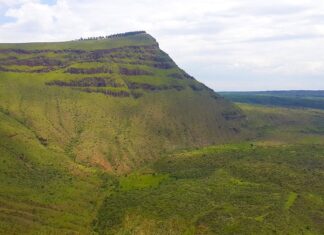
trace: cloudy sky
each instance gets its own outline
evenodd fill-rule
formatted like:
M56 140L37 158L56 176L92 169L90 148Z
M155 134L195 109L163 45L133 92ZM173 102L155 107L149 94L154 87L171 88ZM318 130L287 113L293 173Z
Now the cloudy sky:
M136 30L145 30L158 40L162 49L166 51L177 63L181 67L201 81L218 91L231 90L316 89L324 89L324 0L318 0L200 0L56 0L0 0L0 42L54 41L69 40L82 37L103 35Z

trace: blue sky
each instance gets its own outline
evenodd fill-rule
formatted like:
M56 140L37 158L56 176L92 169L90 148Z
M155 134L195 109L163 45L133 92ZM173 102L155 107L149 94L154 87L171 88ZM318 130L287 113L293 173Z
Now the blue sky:
M181 67L201 81L217 91L232 90L269 90L292 89L324 89L324 0L274 0L270 1L250 0L166 0L162 1L154 0L6 0L0 0L0 42L53 41L69 40L81 37L104 35L135 30L146 30L158 40L162 49L166 51L177 63Z
M58 0L43 0L40 2L46 4L50 5L54 5L57 1Z

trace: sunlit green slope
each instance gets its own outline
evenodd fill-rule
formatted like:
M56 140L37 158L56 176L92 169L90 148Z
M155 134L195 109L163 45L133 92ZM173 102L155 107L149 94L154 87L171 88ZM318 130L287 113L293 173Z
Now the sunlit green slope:
M280 108L270 108L259 106L239 105L248 117L248 128L254 129L257 133L258 137L252 141L179 151L166 155L157 161L137 171L119 178L113 191L103 202L96 219L94 229L101 234L216 234L221 235L228 234L278 234L282 235L291 234L324 234L324 228L324 112L319 110L307 110Z
M0 44L0 234L194 234L323 234L324 183L324 112L320 110L275 108L242 104L235 105L225 100L179 68L166 53L160 50L155 39L142 31L98 40L86 40L56 43Z
M219 145L202 148L193 148L163 154L154 161L121 176L115 176L98 167L87 167L72 160L70 155L47 147L46 140L42 139L32 130L23 125L19 119L12 118L4 110L0 115L0 155L1 159L0 180L0 234L235 234L323 234L324 167L324 112L319 110L304 110L280 108L266 108L261 106L239 105L248 118L245 128L254 129L258 137L251 141L234 144Z
M85 165L97 166L111 172L125 172L148 161L157 157L160 153L178 148L223 143L241 136L240 124L245 120L240 110L191 77L177 66L167 54L160 50L156 41L149 34L139 33L98 40L88 40L53 43L0 44L0 109L5 115L18 121L33 132L43 146L50 150L69 156L73 161Z
M102 201L111 191L116 181L116 175L123 174L158 159L161 155L174 149L228 142L242 137L241 123L244 123L244 116L240 110L191 77L177 66L167 54L160 50L158 44L154 38L142 31L98 40L83 40L67 42L49 43L0 44L0 217L0 234L94 234L94 226Z
M3 113L0 113L0 234L79 234L90 234L92 230L91 223L95 217L98 204L101 200L102 190L102 182L100 172L96 172L71 162L69 158L63 154L49 150L39 142L34 132L16 120Z

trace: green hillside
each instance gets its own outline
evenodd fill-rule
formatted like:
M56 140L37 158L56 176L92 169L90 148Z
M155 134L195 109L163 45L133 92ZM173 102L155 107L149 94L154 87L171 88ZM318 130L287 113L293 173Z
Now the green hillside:
M197 81L178 67L167 54L160 50L155 39L145 33L138 33L99 40L88 40L53 43L0 44L0 68L1 72L0 89L0 109L2 113L29 129L47 149L67 155L74 161L86 166L98 166L110 172L126 172L148 160L153 159L163 152L195 145L200 146L225 142L240 136L240 123L245 120L240 110Z
M104 196L109 193L110 181L118 175L129 172L158 158L161 154L181 148L221 143L241 138L241 123L245 121L243 115L239 109L219 96L179 68L166 53L160 50L158 44L154 38L142 31L98 40L81 40L68 42L50 43L0 44L0 156L1 160L0 183L0 233L58 233L76 233L87 234L93 231L92 223L96 217L97 210Z
M157 161L133 173L120 178L111 194L106 197L98 213L94 229L101 234L283 234L324 234L324 228L324 203L324 112L317 110L304 110L281 108L258 107L249 105L239 105L248 117L247 127L256 130L258 134L257 138L239 143L213 146L176 151L164 156Z
M226 100L179 68L167 54L160 50L156 40L144 32L133 32L104 38L53 43L0 44L0 234L171 234L324 234L324 206L324 111L315 109L297 109L236 104Z

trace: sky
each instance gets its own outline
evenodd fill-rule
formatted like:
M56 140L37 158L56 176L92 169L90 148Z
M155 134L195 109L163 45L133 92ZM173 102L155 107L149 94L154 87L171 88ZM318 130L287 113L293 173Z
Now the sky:
M82 37L106 35L137 30L145 30L158 40L160 47L170 55L180 67L200 81L217 91L311 89L324 89L324 0L273 0L269 1L251 0L108 0L0 0L0 42L61 41L76 39Z

